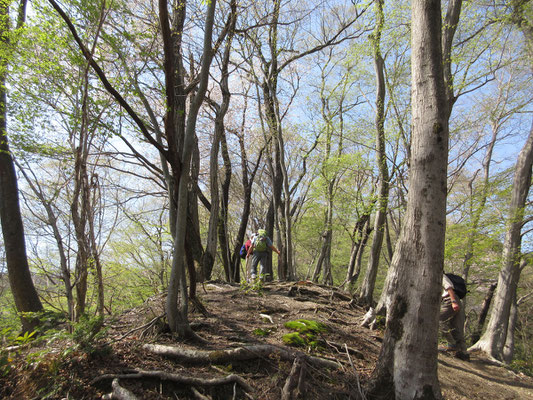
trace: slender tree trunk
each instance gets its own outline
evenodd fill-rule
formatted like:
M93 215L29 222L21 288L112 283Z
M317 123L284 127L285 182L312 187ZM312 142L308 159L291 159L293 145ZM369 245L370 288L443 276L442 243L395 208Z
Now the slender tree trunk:
M533 159L533 122L529 135L523 148L518 156L512 188L511 198L507 228L502 255L502 266L499 276L492 310L486 331L477 343L473 345L471 349L481 350L490 356L500 361L504 359L504 348L507 338L512 301L515 295L520 274L521 240L521 230L523 222L524 209L531 182Z
M228 80L229 74L228 70L232 40L234 35L236 21L237 17L236 8L236 0L231 2L231 15L229 33L224 52L222 64L222 76L220 84L222 95L222 105L214 104L215 110L215 121L214 134L210 157L210 180L211 206L207 241L206 250L202 262L202 279L211 276L217 249L217 231L218 221L220 217L219 212L219 207L218 166L218 159L221 139L225 134L224 120L230 103L231 94L229 90ZM230 270L238 270L230 261ZM231 168L229 168L229 175L231 178ZM226 158L224 158L224 162L227 168ZM227 143L224 137L223 143ZM237 278L234 274L233 279ZM225 175L228 176L228 170ZM227 157L225 152L224 157Z
M385 225L388 205L389 187L389 175L386 156L384 123L385 115L385 97L386 93L384 73L384 61L381 54L380 47L381 32L384 24L383 1L379 0L376 4L377 10L377 21L373 36L374 58L374 63L376 75L376 115L375 119L376 135L377 159L380 177L379 182L379 191L378 206L376 213L374 227L374 235L366 272L359 296L359 302L370 307L373 303L373 295L385 230Z
M87 168L87 160L89 151L88 106L88 71L89 65L84 72L83 94L81 112L81 123L78 137L71 136L71 145L74 155L75 164L73 182L74 180L74 187L71 205L71 213L74 226L77 247L75 279L76 297L75 318L76 322L85 313L86 305L86 299L88 284L88 276L89 268L93 266L87 226L90 213L90 198Z
M218 226L218 231L221 254L220 254L226 276L227 282L234 282L234 271L232 268L230 261L230 253L227 233L229 206L229 191L231 182L232 170L231 161L225 136L223 133L220 137L221 141L221 147L224 164L224 178L221 187L221 197L220 216Z
M491 284L483 301L478 320L476 329L472 335L472 340L471 338L473 344L477 342L480 338L489 310L492 300L497 284Z
M247 158L245 138L245 120L243 119L240 133L238 137L241 154L242 188L243 186L243 205L239 227L232 256L232 263L234 270L240 269L241 264L240 249L245 241L246 227L247 229L250 214L252 189L253 182L261 164L264 148L260 151L256 162L251 171L249 172L248 160ZM269 269L267 267L266 271L269 275L266 279L271 280L273 279L271 258L270 257ZM243 115L246 115L247 105L247 101L245 98L245 104L243 112Z
M483 162L483 179L481 195L478 206L475 210L471 210L472 219L470 229L468 230L466 246L463 262L463 277L466 282L468 282L469 272L474 255L474 244L477 237L479 222L485 207L489 191L490 165L492 160L492 156L498 133L500 127L496 124L492 124L492 137L486 152ZM463 307L466 308L467 298L463 299ZM471 197L471 203L474 203L474 196L472 192Z
M334 177L328 184L326 193L327 203L327 208L324 219L324 225L325 229L322 235L322 244L320 254L318 258L312 278L313 282L318 282L320 275L323 269L323 283L327 285L332 285L331 268L331 256L333 212L333 190L336 180Z
M437 373L437 354L438 320L444 257L444 242L446 219L447 168L448 146L448 114L442 65L441 38L441 9L439 0L412 0L412 67L412 107L413 119L412 155L409 177L409 189L406 216L393 258L391 268L399 272L396 287L388 314L384 339L378 362L369 388L371 394L379 398L396 399L442 399Z
M362 235L360 240L356 247L355 258L353 261L353 272L351 271L352 265L352 257L351 255L349 270L347 276L347 281L349 285L349 291L354 293L356 283L360 275L361 270L362 266L362 257L368 241L372 232L372 228L370 226L370 219L368 219L365 224L362 231Z
M188 319L188 304L187 285L184 262L185 254L185 239L187 231L188 188L190 165L195 136L195 132L198 113L206 92L210 66L213 55L211 46L216 0L212 0L209 4L205 24L203 55L198 89L190 105L179 160L182 161L173 164L173 174L178 184L178 191L176 199L177 208L176 223L176 233L174 241L173 259L166 304L166 314L171 331L176 333L181 337L187 337L193 335ZM176 72L174 68L174 47L172 43L172 36L168 24L168 6L165 0L160 0L160 20L165 41L165 70L172 74ZM174 93L174 78L166 73L167 87L171 92L166 95L171 104L175 105L175 98L170 98ZM167 125L166 130L168 143L176 143L175 132ZM171 112L167 117L166 122L172 119L172 113L179 114L177 109L167 104ZM184 3L180 2L178 7L185 7ZM180 18L181 24L184 20L184 13ZM178 34L182 31L177 29L174 33Z
M73 286L71 282L71 272L68 263L62 236L57 223L57 217L52 206L51 202L46 199L44 194L35 175L33 175L33 181L26 170L15 160L14 161L19 170L24 176L28 184L35 195L40 201L46 211L47 219L47 223L52 230L54 238L56 242L60 263L61 275L65 288L65 295L67 302L68 315L70 320L74 320L74 307ZM28 167L29 172L33 171Z

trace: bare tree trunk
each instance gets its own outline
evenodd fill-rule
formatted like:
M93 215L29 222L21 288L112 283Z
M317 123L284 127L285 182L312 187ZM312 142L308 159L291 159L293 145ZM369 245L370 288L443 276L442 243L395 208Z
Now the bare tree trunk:
M523 148L518 156L512 188L511 198L507 228L502 255L502 267L499 275L492 312L485 332L477 343L473 345L471 349L481 350L490 356L500 361L504 359L503 351L507 338L512 301L515 295L520 274L521 240L521 230L523 222L524 209L531 182L533 159L533 122L529 135Z
M225 135L220 135L221 143L221 147L224 164L224 178L221 187L222 191L220 200L221 202L218 229L219 240L221 253L220 254L226 275L226 279L230 282L233 282L233 278L234 272L230 263L230 253L227 233L229 206L229 192L231 181L232 172L231 161Z
M191 164L190 175L191 183L188 192L188 201L187 232L185 242L190 256L187 262L187 267L189 272L190 288L190 297L194 299L196 290L197 272L201 267L204 251L200 234L200 227L198 207L199 200L198 193L198 179L200 172L200 153L197 138L195 134Z
M241 153L242 187L243 185L243 207L241 215L239 228L235 242L235 246L233 251L231 264L233 265L234 270L240 269L241 259L239 254L241 246L245 243L245 234L249 219L251 205L252 185L260 165L264 149L261 149L255 165L249 173L248 168L248 163L245 140L244 129L244 121L243 121L241 133L238 136ZM265 269L269 275L267 279L272 280L272 268L271 257L270 259L270 268ZM247 104L245 99L245 107L242 115L246 115Z
M414 399L442 399L437 373L437 354L438 320L444 257L444 243L446 219L447 167L448 147L448 109L446 100L442 64L441 39L441 9L439 0L412 0L412 32L411 36L412 50L412 107L413 119L412 156L409 175L409 189L406 216L393 258L391 269L399 271L397 285L388 314L385 335L379 359L369 388L370 394L379 398Z
M71 282L71 272L68 263L62 236L57 223L57 217L52 206L51 201L47 200L40 186L37 178L33 174L33 181L26 170L15 160L14 161L20 171L24 176L28 184L35 195L39 199L47 214L47 223L52 230L57 247L60 263L61 275L65 288L65 295L67 302L68 315L70 320L74 320L74 307L73 286ZM33 173L28 166L28 171Z
M510 312L509 323L507 331L506 340L503 351L503 361L509 365L512 361L514 356L515 342L514 334L516 326L518 315L518 308L516 300L516 293L515 291L511 304L511 308Z
M482 304L478 320L476 329L472 335L472 340L471 338L473 344L477 342L480 338L489 310L497 283L490 284L490 286Z
M327 209L325 214L324 223L325 229L322 235L322 244L321 249L312 278L313 282L318 282L321 273L323 268L323 283L327 285L331 285L333 284L331 272L331 250L332 242L333 204L333 190L336 179L333 178L328 185L326 196L327 198Z
M89 239L87 226L89 217L91 213L89 180L87 169L87 161L89 150L88 103L88 81L89 65L86 66L84 73L83 92L81 110L81 123L77 138L72 134L70 140L75 162L73 181L74 181L74 187L72 199L70 207L75 233L77 248L76 260L75 281L76 295L75 318L76 322L85 312L89 268L94 266L91 255L91 247Z
M219 105L211 102L215 109L215 123L213 141L210 156L210 180L211 206L207 241L206 250L202 262L202 281L206 277L210 277L212 271L217 249L217 229L218 225L220 205L218 181L218 158L221 139L225 132L224 119L228 110L231 96L228 83L229 74L228 70L232 40L234 35L236 21L237 17L235 1L232 1L231 6L232 13L228 38L224 52L222 63L222 77L219 85L222 93L222 103ZM226 152L224 155L224 161L226 165ZM229 168L229 175L231 178L231 168ZM228 171L226 171L226 177L228 175Z
M372 229L370 226L370 217L374 202L372 202L372 206L369 207L368 211L364 212L355 224L352 236L352 247L349 264L346 277L346 281L352 289L360 275L362 255Z
M385 110L384 112L386 91L384 73L384 61L381 54L380 46L381 32L384 24L383 1L377 1L377 20L374 34L372 38L374 51L374 62L376 77L376 115L375 119L376 135L377 160L380 178L379 181L379 191L378 206L376 213L374 227L374 235L366 272L359 295L359 302L368 306L372 306L373 302L373 296L385 230L385 225L388 205L389 187L389 175L385 145L385 133L384 128Z
M492 159L493 150L496 143L499 127L493 124L492 129L492 138L487 149L483 162L483 178L481 198L479 200L479 206L471 212L472 217L471 226L468 232L468 236L463 263L463 277L467 282L470 268L474 254L473 252L474 244L480 219L485 207L486 202L488 195L488 189L490 174L490 166ZM473 204L473 199L470 200Z
M209 2L205 25L203 56L198 89L191 103L187 117L187 121L184 134L182 150L179 158L182 162L173 165L173 173L179 183L176 201L177 206L176 227L176 233L174 242L173 259L166 305L166 314L171 331L176 333L181 337L187 337L193 335L188 319L188 304L187 285L184 262L186 229L187 225L188 193L188 186L190 165L195 136L197 116L205 95L207 88L209 69L213 55L211 46L216 0ZM165 0L160 0L160 16L166 40L170 39L168 28L168 6ZM170 42L166 42L165 49L166 68L174 73L173 62L174 49ZM166 76L171 81L166 83L174 84L173 78ZM179 7L185 7L184 3L180 3ZM178 109L173 109L173 113L177 113ZM174 105L175 99L170 99ZM172 135L176 132L166 132ZM167 121L173 116L168 116ZM184 15L179 18L184 19Z

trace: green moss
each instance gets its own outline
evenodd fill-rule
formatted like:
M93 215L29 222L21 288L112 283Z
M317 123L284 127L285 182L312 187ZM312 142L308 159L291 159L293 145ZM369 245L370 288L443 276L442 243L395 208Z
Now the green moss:
M267 336L271 334L275 329L273 328L261 329L263 328L256 328L253 332L254 335L259 336Z
M303 333L308 332L316 333L325 332L328 330L328 327L323 323L315 321L302 319L297 319L299 320L289 321L284 324L286 328L291 329L297 332Z
M285 335L283 335L282 339L285 344L296 346L302 346L302 347L306 346L306 341L302 338L298 332L293 332Z
M320 344L320 340L316 338L318 334L328 331L328 327L323 323L315 321L302 319L292 321L288 321L283 325L287 328L297 332L290 333L283 336L284 343L295 346L308 347L317 348Z

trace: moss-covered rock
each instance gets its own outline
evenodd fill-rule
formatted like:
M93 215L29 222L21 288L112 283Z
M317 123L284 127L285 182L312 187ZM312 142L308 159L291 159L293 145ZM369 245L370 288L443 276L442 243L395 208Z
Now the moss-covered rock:
M285 335L282 338L284 342L289 345L305 347L311 347L315 348L319 346L320 342L317 338L317 334L319 334L327 331L328 327L323 323L315 321L302 319L292 321L288 321L283 325L287 328L296 331Z

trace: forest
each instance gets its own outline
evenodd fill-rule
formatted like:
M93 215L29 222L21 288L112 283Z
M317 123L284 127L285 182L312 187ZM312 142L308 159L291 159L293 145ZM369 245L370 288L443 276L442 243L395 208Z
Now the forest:
M465 333L470 350L482 352L490 361L527 375L533 375L533 211L530 194L533 157L533 3L529 0L419 0L391 2L383 0L71 0L0 0L0 339L0 378L14 374L13 353L63 333L70 338L83 331L90 349L115 319L158 298L162 309L154 318L173 342L203 343L197 311L218 307L207 300L206 284L229 285L243 294L259 295L293 283L330 290L366 315L357 324L383 333L374 367L351 398L443 399L437 375L438 314L443 271L461 276L467 283ZM258 280L250 280L249 263L240 256L241 246L260 229L265 229L279 253L271 252ZM306 355L295 359L326 368L325 361ZM297 398L294 392L283 389L283 399Z

